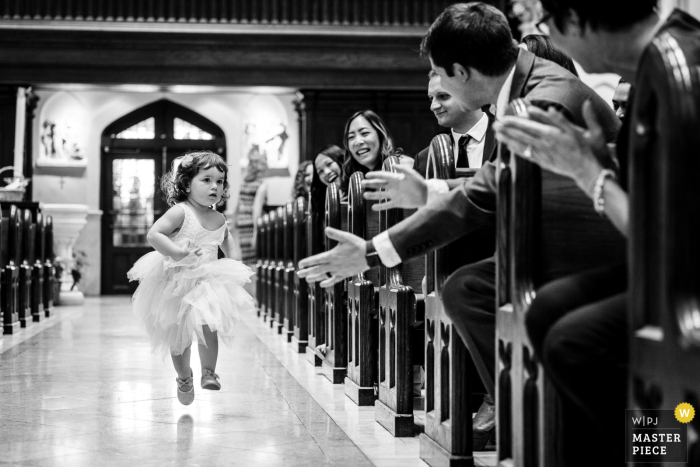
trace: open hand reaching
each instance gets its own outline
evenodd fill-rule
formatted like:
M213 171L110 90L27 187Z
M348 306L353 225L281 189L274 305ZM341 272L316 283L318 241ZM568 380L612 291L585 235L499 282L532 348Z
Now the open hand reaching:
M426 181L422 178L418 172L407 166L397 164L395 168L396 172L377 171L368 173L362 183L364 189L372 189L377 191L365 191L364 196L365 200L375 200L382 201L372 206L373 211L381 211L394 208L414 209L424 206L427 201L428 189Z

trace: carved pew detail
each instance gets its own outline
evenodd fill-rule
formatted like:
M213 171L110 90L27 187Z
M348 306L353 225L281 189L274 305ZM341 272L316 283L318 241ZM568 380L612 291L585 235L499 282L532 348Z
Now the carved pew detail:
M256 251L257 260L256 267L256 296L257 314L259 318L265 315L265 296L266 288L265 283L267 263L265 240L266 235L265 231L266 227L262 216L256 220L257 228Z
M700 373L700 325L698 321L700 250L697 239L700 198L695 174L700 165L697 155L700 139L697 124L700 119L700 72L696 55L666 32L655 39L641 63L635 109L655 108L658 117L653 120L633 112L628 118L639 136L650 138L638 142L644 145L645 152L630 159L630 179L641 182L630 184L630 244L631 248L629 288L631 308L629 324L630 348L630 370L628 376L628 407L637 411L636 415L658 415L663 426L677 423L672 412L643 412L655 409L672 410L683 401L695 408L695 417L688 425L688 452L687 465L700 465L700 413ZM661 63L665 69L662 74L657 71Z
M274 320L274 302L275 298L274 293L274 261L273 244L275 211L271 211L263 216L263 222L265 225L265 234L264 239L265 243L265 256L267 260L265 270L265 308L263 318L264 321L269 323L271 328Z
M20 247L19 280L19 299L18 316L22 328L25 328L32 323L32 283L34 256L34 224L32 221L32 213L27 209L21 209L20 214L22 218L22 233Z
M300 353L306 352L309 335L309 312L310 314L308 283L302 279L301 280L295 272L294 277L294 320L293 327L292 346L294 350ZM293 223L294 237L293 256L293 268L297 271L299 261L307 256L306 226L307 222L307 214L308 204L306 198L296 198L293 208Z
M379 281L377 271L371 270L349 279L347 283L347 299L348 361L347 376L345 380L345 394L359 406L370 406L375 404L375 386L377 382L377 364L378 330L377 314ZM357 171L350 179L348 199L348 232L369 240L378 233L378 215L372 212L363 196L364 190L361 185L364 175Z
M451 244L427 255L426 261L427 293L425 300L425 343L426 401L425 432L420 435L420 457L431 466L473 466L472 450L471 396L475 383L468 378L468 371L474 366L469 353L449 318L445 313L441 298L443 285L450 273L449 260ZM429 161L428 178L450 179L456 176L450 135L440 135L432 140L429 150Z
M414 328L418 322L423 322L425 313L423 296L413 291L420 291L420 283L424 274L424 262L414 261L391 268L381 267L382 285L379 290L379 366L378 399L375 403L375 420L396 437L414 437L413 396L413 352L421 352L422 346L414 345ZM380 230L385 230L401 221L406 213L400 210L392 209L380 214ZM383 170L393 171L398 162L397 157L390 157L383 162Z
M44 231L44 252L43 275L43 307L46 319L50 317L53 311L53 291L55 280L53 240L53 223L52 216L46 216L44 222L45 222Z
M20 329L20 325L18 312L19 308L19 273L22 220L20 216L20 210L15 206L11 206L7 217L3 217L2 224L2 265L2 286L0 291L3 316L3 329L5 334L14 334Z
M536 360L525 327L525 317L537 288L552 280L608 264L624 261L624 240L608 220L599 216L593 211L590 200L569 179L547 172L501 148L498 167L499 191L497 277L497 382L496 386L498 459L501 465L563 466L560 438L560 399Z
M287 342L291 342L294 331L294 321L296 316L294 310L294 286L295 268L293 251L294 249L294 226L293 221L294 207L294 203L290 202L283 207L282 230L283 270L284 279L283 292L284 314L282 332Z
M284 221L285 211L284 207L280 206L275 210L273 242L274 268L274 321L271 326L276 329L278 334L282 334L284 325L285 312L286 306L284 293L286 264L284 260Z
M44 315L43 303L44 275L44 265L46 253L45 248L45 224L43 214L37 211L35 222L34 252L32 274L31 303L31 313L33 322L40 322Z
M325 294L318 282L307 285L308 297L308 344L306 348L306 355L309 362L316 366L321 366L323 359L323 355L318 351L317 347L326 343L325 328ZM306 224L307 233L306 238L307 243L306 256L311 256L325 251L325 236L323 230L324 210L324 206L316 206L310 196L310 202Z
M330 288L324 289L325 341L325 350L322 360L323 374L334 384L343 384L347 371L347 322L345 314L346 300L346 281L344 280ZM336 185L331 185L327 188L326 195L325 226L337 229L345 230L347 221L347 204L341 202L341 194ZM325 250L329 251L336 246L337 242L325 236Z

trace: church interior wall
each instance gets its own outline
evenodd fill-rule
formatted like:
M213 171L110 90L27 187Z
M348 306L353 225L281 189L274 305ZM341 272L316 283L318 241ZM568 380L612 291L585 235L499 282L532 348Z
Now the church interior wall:
M105 128L115 120L151 102L164 98L189 108L212 121L222 129L226 137L226 153L230 171L231 197L228 202L226 212L232 215L236 205L243 171L247 162L244 153L245 136L244 129L250 114L249 104L261 93L254 89L242 91L221 91L214 89L205 92L195 87L179 90L184 92L140 92L112 89L81 89L77 87L60 86L54 89L50 87L36 89L40 98L34 123L35 143L33 147L34 172L33 177L33 200L44 203L83 204L88 206L88 222L76 242L75 249L85 251L89 261L88 271L84 273L81 289L86 295L100 295L101 242L101 212L100 197L101 171L101 135ZM56 167L37 164L42 152L42 126L44 121L57 118L73 118L75 124L74 133L87 161L82 167ZM282 115L278 117L285 123L288 136L285 150L289 174L295 174L299 159L299 131L297 117L293 102L296 96L293 90L282 90L265 97L277 103L276 107Z

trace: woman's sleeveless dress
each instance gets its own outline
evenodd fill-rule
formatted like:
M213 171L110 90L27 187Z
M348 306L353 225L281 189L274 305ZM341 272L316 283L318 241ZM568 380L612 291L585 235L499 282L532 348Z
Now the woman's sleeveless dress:
M179 355L188 347L196 335L200 343L204 343L202 327L207 324L211 330L217 332L219 339L228 344L232 341L235 323L240 312L251 311L255 308L253 299L243 288L243 284L248 283L253 272L241 262L231 259L217 259L219 246L225 238L226 224L211 232L202 226L189 206L181 202L178 206L184 210L185 216L180 230L170 236L171 240L179 246L189 245L191 250L201 247L201 256L191 254L177 262L154 251L145 255L137 261L127 275L130 281L139 280L139 285L132 298L134 313L143 319L150 337L153 353L160 352L164 357L169 354Z

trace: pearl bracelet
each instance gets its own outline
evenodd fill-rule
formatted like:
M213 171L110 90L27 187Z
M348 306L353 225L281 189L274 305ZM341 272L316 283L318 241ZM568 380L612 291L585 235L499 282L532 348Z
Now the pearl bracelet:
M593 191L593 201L594 209L598 214L603 215L605 211L605 203L603 195L603 190L606 180L610 179L615 181L616 177L615 172L609 169L603 169L597 177Z

